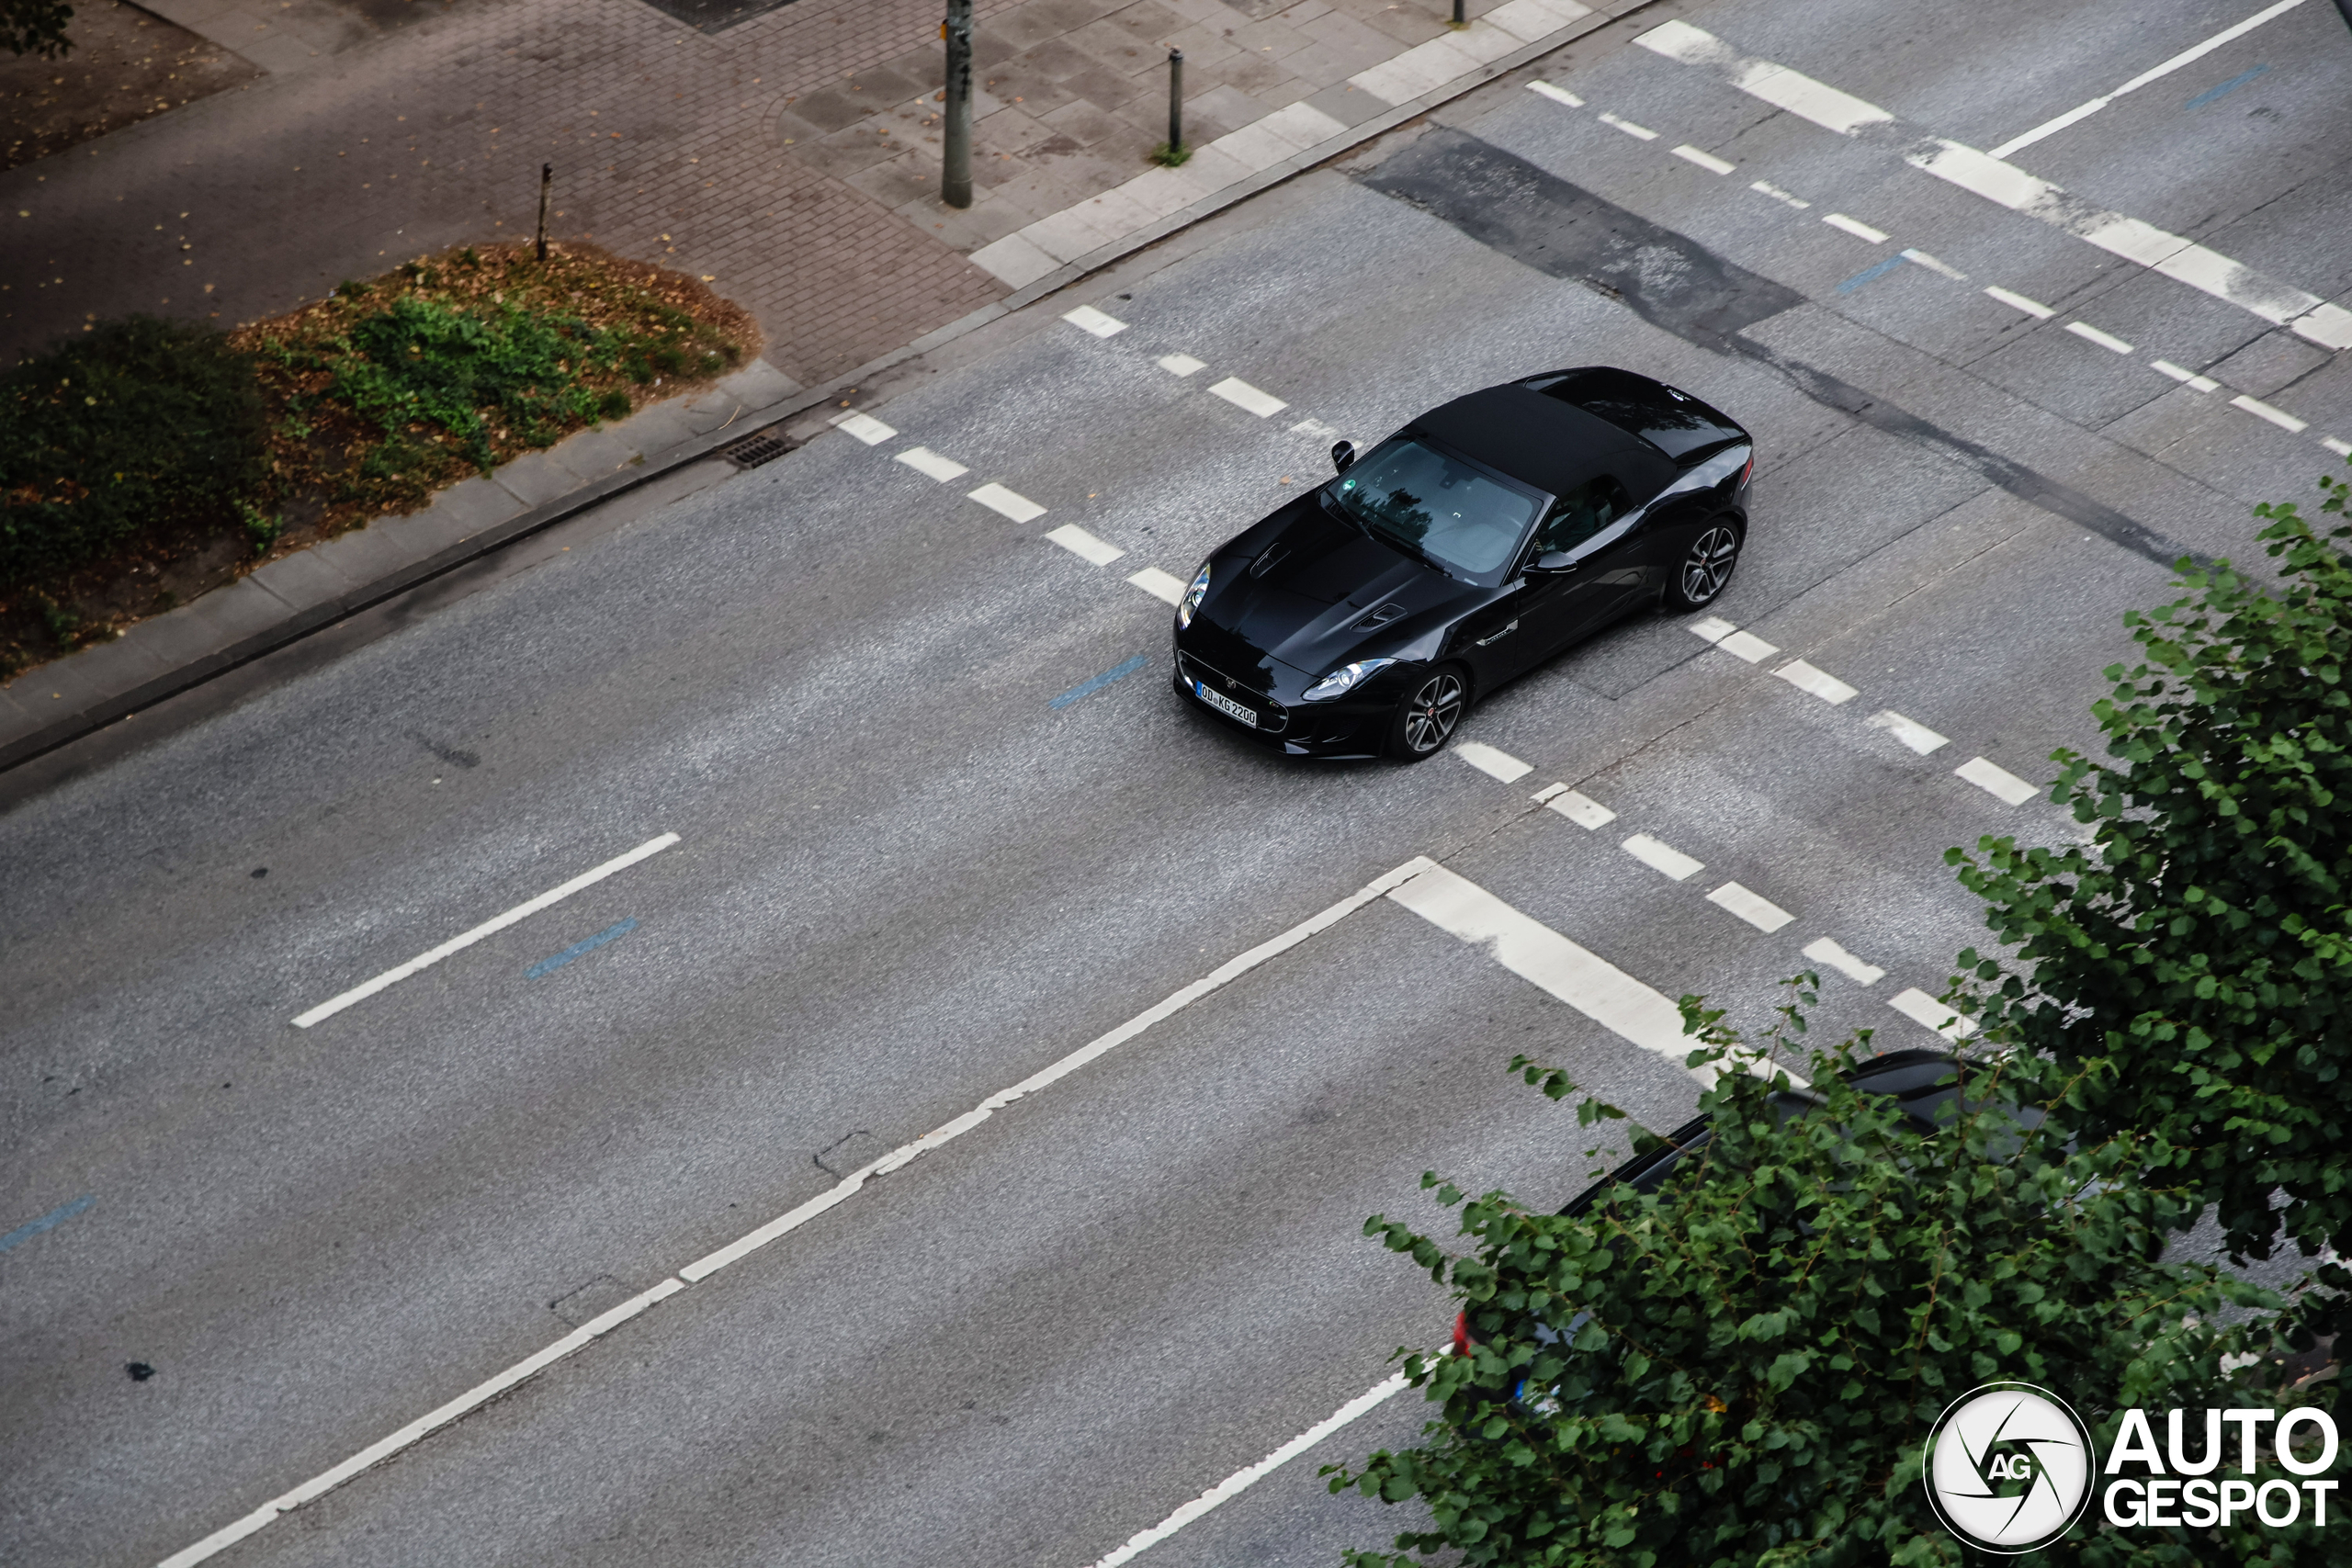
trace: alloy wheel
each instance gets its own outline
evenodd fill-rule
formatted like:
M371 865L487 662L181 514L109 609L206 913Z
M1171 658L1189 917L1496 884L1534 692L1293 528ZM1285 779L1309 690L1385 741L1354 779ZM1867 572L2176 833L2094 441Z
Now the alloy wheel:
M1403 728L1406 742L1417 755L1434 751L1451 736L1463 708L1464 690L1460 680L1451 673L1441 672L1433 676L1408 699Z
M1734 572L1739 549L1739 539L1736 530L1727 525L1719 525L1707 530L1696 542L1680 570L1679 592L1686 603L1694 607L1709 603L1723 591Z

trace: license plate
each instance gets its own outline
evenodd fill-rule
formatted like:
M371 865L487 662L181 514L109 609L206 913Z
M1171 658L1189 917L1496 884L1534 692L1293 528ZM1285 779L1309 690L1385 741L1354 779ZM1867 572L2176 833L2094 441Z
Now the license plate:
M1237 719L1254 728L1258 727L1258 715L1252 710L1211 689L1203 682L1194 681L1195 694L1206 704Z

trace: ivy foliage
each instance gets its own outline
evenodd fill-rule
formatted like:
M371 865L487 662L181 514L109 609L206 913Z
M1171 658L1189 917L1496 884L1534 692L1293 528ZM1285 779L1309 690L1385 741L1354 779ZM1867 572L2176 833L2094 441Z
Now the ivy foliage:
M107 321L0 374L0 589L69 571L154 526L226 527L266 479L266 412L250 355L235 351L223 334L203 324L137 316Z
M359 321L321 358L333 369L332 393L397 441L411 423L426 423L455 437L476 466L487 472L495 463L486 415L509 427L525 446L544 446L595 417L601 399L572 378L573 361L610 356L597 333L578 319L532 312L510 303L463 308L411 294Z
M2013 959L1967 952L1989 1030L2075 1068L2066 1114L2093 1136L2137 1127L2161 1138L2172 1179L2194 1184L2215 1202L2235 1253L2264 1258L2283 1234L2306 1253L2352 1247L2352 560L2345 554L2352 525L2318 530L2291 502L2256 508L2277 576L2265 583L2220 563L2209 571L2182 570L2186 596L2149 614L2126 615L2143 658L2106 671L2113 694L2095 706L2112 763L2062 750L2055 796L2095 829L2090 845L2054 852L1987 836L1974 853L1949 852ZM2352 484L2324 477L2323 523L2345 513ZM2340 1291L2352 1278L2331 1261L2319 1275Z
M2192 1191L2137 1184L2131 1173L2162 1160L2154 1142L2127 1135L2079 1149L2029 1111L2064 1089L2045 1064L2022 1061L1965 1067L1965 1112L1928 1136L1886 1098L1860 1094L1838 1077L1859 1042L1811 1055L1816 1110L1783 1120L1760 1077L1726 1072L1702 1100L1713 1140L1649 1196L1627 1189L1580 1216L1540 1213L1497 1190L1473 1200L1430 1175L1472 1246L1464 1255L1380 1214L1365 1229L1428 1270L1461 1302L1476 1344L1468 1356L1401 1352L1408 1377L1441 1409L1416 1447L1324 1469L1332 1487L1425 1506L1429 1527L1397 1535L1394 1552L1351 1551L1351 1568L1391 1568L1445 1552L1466 1568L1832 1568L1963 1564L1975 1557L1936 1521L1920 1477L1926 1440L1941 1410L1987 1381L2024 1380L2057 1393L2085 1419L2104 1453L2128 1409L2270 1404L2252 1369L2225 1374L2222 1357L2267 1348L2281 1299L2217 1269L2160 1262L2167 1236L2197 1212ZM2325 1532L2301 1527L2119 1531L2094 1506L2065 1539L2020 1562L2064 1561L2091 1568L2322 1563ZM1704 1034L1692 1066L1723 1060L1735 1040L1691 998L1685 1018ZM1525 1067L1555 1098L1571 1088L1556 1070ZM1578 1109L1585 1124L1620 1113L1588 1100Z
M18 57L28 53L50 59L62 58L74 47L66 33L74 10L62 0L0 0L0 44Z

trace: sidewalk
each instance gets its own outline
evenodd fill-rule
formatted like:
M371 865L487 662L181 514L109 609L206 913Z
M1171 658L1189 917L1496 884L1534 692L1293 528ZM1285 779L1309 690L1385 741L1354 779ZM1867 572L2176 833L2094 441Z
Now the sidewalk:
M821 233L824 213L847 209L856 220L798 269L760 245L760 224L737 224L746 233L726 234L727 214L717 197L705 198L698 228L644 206L657 243L630 246L588 197L565 197L564 215L582 225L580 236L673 265L720 267L735 257L735 271L716 275L718 289L758 309L770 339L765 356L703 399L652 406L617 425L588 432L441 493L430 508L409 517L380 519L365 529L271 563L227 588L131 627L123 637L34 669L0 690L0 769L40 754L454 567L628 491L646 507L677 499L736 471L721 449L788 427L794 442L827 428L825 408L856 391L850 379L930 348L1057 288L1062 284L1291 175L1645 4L1645 0L1617 0L1590 11L1570 0L1510 0L1469 7L1479 18L1458 33L1400 6L1387 6L1386 32L1323 0L1304 0L1253 24L1244 11L1272 9L1261 0L1139 0L1120 6L1098 0L1030 0L995 8L983 36L984 80L995 84L978 104L994 179L953 236L971 255L948 243L950 215L928 194L890 209L795 159L842 156L840 147L897 140L899 144L852 175L868 184L935 175L937 149L923 142L923 98L902 91L910 80L899 65L939 64L935 45L848 75L844 85L783 96L767 111L777 138L853 107L861 114L814 141L835 151L799 154L776 147L748 153L705 130L696 141L672 126L677 142L661 156L710 175L709 190L728 169L765 164L771 187L817 190L805 208L776 196L794 232ZM213 166L189 175L201 144L228 135L226 162L244 170L269 152L235 138L248 130L283 155L324 164L323 141L296 154L297 124L246 125L273 102L318 112L365 86L380 94L394 124L416 124L398 149L376 151L375 135L340 138L353 145L337 148L337 177L382 175L380 207L399 220L390 238L403 255L480 236L480 217L458 214L457 193L480 194L504 155L516 164L538 154L502 144L451 160L447 148L463 135L504 136L510 120L527 130L521 88L501 98L501 114L429 112L423 98L448 96L453 75L463 92L495 92L484 78L456 75L466 71L521 71L508 62L530 59L537 66L622 48L631 28L661 41L670 53L642 52L621 66L605 55L608 77L630 68L658 87L713 41L633 0L576 0L563 41L499 51L491 47L551 9L543 0L510 0L415 27L400 39L368 48L355 60L312 63L269 93L223 95L9 173L8 206L39 201L45 212L65 211L89 232L85 254L97 263L87 280L54 270L51 294L27 311L18 295L0 294L1 326L20 333L25 318L52 319L96 296L103 277L153 274L146 287L190 290L210 285L221 316L263 314L293 300L239 308L235 299L257 299L282 285L258 262L236 273L201 251L192 259L131 231L129 193L109 203L99 193L130 168L158 183L180 169L183 186L215 189L231 176ZM1108 62L1076 41L1089 39L1101 50L1139 21L1164 19L1177 5L1213 11L1214 34L1175 29L1190 62L1196 48L1212 60L1193 103L1201 106L1195 154L1180 169L1143 168L1108 152L1085 152L1073 131L1118 93ZM387 261L334 259L334 246L378 241L355 214L274 240L290 255L303 239L324 289L341 276L379 269ZM843 32L831 46L808 51L839 63L856 55L842 6L801 0L779 12L732 27L720 36L724 47L751 50L755 28L776 32L776 18L836 17ZM570 119L590 121L605 138L627 145L632 131L602 127L649 125L659 108L616 109L610 118L575 95ZM1086 19L1018 51L1011 47L1021 28L1078 19ZM1371 47L1366 37L1388 39L1385 54L1362 66L1339 45ZM282 181L255 197L263 202L292 203L300 183ZM876 0L862 14L931 6L936 0ZM1093 145L1125 146L1143 131L1123 119L1126 131L1106 130ZM203 197L190 195L187 231L200 231ZM395 183L410 154L417 155L409 190L394 193ZM1138 78L1163 67L1137 44ZM537 90L548 105L560 87L550 69ZM1244 78L1283 103L1272 107L1238 85ZM411 86L386 62L397 56L423 85ZM737 113L750 114L756 99L736 83ZM1036 136L1033 125L1055 128L1017 153L1006 144ZM782 41L824 44L823 34L805 31ZM107 315L141 307L136 300L107 303ZM607 175L620 175L625 153L616 149ZM53 195L44 176L53 164L59 177ZM634 162L623 179L650 176ZM1370 10L1369 0L1343 0L1343 6ZM1219 55L1216 47L1227 37L1241 40ZM175 257L186 270L175 280L169 265ZM876 108L851 96L871 91ZM379 181L364 177L359 186L373 194ZM560 134L582 137L576 123ZM738 449L736 462L757 460ZM150 233L181 232L168 225ZM447 71L424 70L435 60Z

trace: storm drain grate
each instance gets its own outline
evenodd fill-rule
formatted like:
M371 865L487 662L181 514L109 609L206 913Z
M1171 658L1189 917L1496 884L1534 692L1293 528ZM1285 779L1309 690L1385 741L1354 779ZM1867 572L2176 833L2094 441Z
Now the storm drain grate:
M797 448L797 444L786 435L781 425L776 425L746 437L722 449L722 456L744 468L754 468L772 461Z

